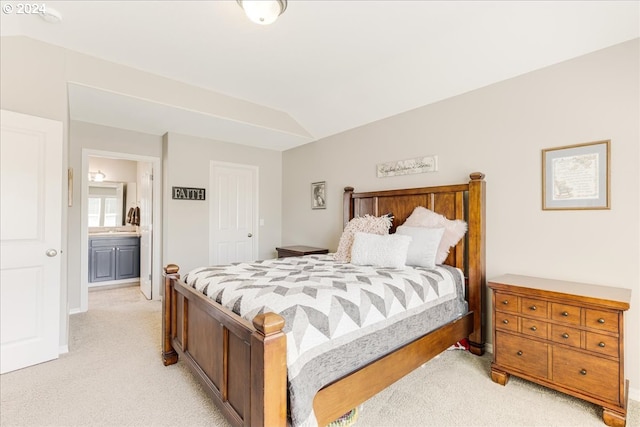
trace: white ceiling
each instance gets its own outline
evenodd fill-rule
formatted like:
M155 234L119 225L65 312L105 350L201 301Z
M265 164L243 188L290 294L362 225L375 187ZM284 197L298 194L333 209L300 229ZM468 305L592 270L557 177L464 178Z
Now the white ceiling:
M60 24L49 24L35 16L1 13L2 35L23 35L285 112L308 133L288 134L248 124L231 123L223 118L175 108L81 86L70 87L70 112L75 119L156 134L170 131L283 150L353 128L640 36L640 1L632 1L384 1L290 0L286 12L271 26L259 26L248 21L236 1L41 1L64 16Z

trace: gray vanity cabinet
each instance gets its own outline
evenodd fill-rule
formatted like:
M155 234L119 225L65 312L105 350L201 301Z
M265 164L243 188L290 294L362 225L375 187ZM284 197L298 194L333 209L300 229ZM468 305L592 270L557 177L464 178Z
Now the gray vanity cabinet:
M89 282L96 282L134 278L139 277L140 265L140 238L137 236L130 236L126 237L97 237L89 239Z

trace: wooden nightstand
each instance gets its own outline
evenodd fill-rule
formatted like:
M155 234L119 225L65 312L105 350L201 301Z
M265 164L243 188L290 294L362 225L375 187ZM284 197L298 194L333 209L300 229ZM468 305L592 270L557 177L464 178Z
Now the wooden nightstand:
M278 253L278 258L288 257L292 257L308 255L313 254L328 254L328 249L319 248L306 246L286 246L284 247L277 247L276 249Z
M602 406L603 410L603 420L608 426L623 427L626 422L628 383L624 376L624 311L629 308L631 289L618 288L515 275L504 275L488 281L488 285L493 291L493 334L494 358L491 368L492 380L502 385L506 384L511 374Z

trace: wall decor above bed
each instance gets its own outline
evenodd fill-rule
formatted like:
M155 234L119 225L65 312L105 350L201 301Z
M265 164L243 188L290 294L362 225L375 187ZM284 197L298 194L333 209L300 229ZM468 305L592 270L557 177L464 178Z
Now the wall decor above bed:
M438 159L436 155L430 156L423 156L410 159L390 162L378 164L376 168L377 172L377 177L387 177L430 172L434 172L438 170Z
M551 148L542 150L542 210L596 209L610 209L610 140L601 141Z

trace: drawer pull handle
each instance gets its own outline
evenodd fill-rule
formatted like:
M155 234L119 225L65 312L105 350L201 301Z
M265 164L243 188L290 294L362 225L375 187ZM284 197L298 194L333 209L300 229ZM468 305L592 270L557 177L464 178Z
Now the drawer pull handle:
M530 329L535 332L536 330L537 332L537 327L536 326L532 326Z
M605 346L605 343L603 342L601 342L597 345L602 348L606 347Z
M605 323L605 320L603 318L599 318L598 321L598 323L603 324Z
M503 322L504 324L508 324L509 322L509 320L508 319L504 319Z
M509 301L508 300L504 300L501 302L505 305L508 305Z
M580 374L585 376L587 375L587 371L585 369L581 369L580 372Z
M522 356L523 354L523 352L522 351L518 351L517 354L518 356Z
M562 336L564 339L568 339L569 338L569 334L567 333L563 333Z
M568 317L569 315L569 313L567 311L563 311L561 314L563 315L561 316Z
M530 306L530 310L535 311L537 310L537 307L535 305L531 305L533 306Z

